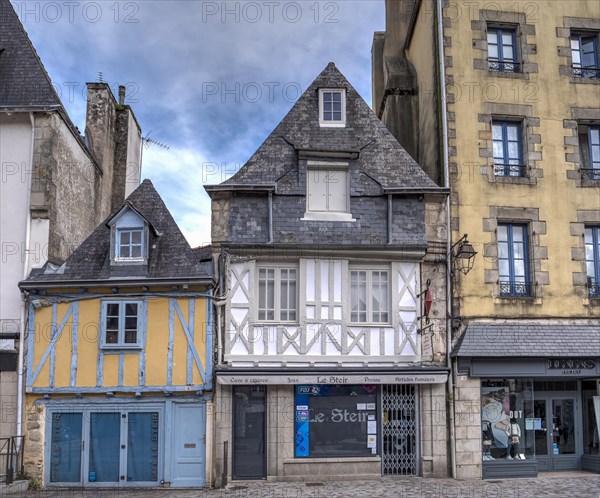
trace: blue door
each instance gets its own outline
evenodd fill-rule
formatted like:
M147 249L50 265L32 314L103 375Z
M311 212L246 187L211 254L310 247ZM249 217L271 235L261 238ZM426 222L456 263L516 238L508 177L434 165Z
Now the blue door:
M183 404L174 403L173 422L172 472L173 478L172 487L203 487L205 483L205 441L206 419L205 403Z

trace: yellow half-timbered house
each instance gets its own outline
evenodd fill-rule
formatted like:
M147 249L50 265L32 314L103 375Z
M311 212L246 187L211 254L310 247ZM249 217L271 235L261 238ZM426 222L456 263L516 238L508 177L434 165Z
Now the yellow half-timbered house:
M207 430L207 413L212 412L212 342L211 297L213 278L210 251L192 250L150 181L146 180L129 197L59 268L48 264L20 284L28 305L25 463L27 472L50 486L151 486L198 487L206 483L211 462L207 462Z

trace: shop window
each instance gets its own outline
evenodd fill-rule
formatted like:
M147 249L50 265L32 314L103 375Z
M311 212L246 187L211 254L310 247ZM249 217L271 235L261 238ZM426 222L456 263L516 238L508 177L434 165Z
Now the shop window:
M500 295L504 297L522 297L531 296L531 287L529 273L528 240L527 225L521 224L499 223L497 228L498 236L498 251L499 273Z
M513 121L493 120L492 125L493 144L494 174L497 176L521 177L525 176L525 167L523 153L523 141L522 126L521 122Z
M600 180L600 125L596 124L578 124L578 133L581 162L581 172L583 178L593 180Z
M488 67L490 71L513 73L520 72L520 66L517 55L516 32L516 28L504 27L488 27L487 37L488 53Z
M600 226L589 226L585 228L585 243L586 265L588 292L588 296L591 298L600 298Z
M353 323L389 323L389 272L386 270L362 270L355 269L350 271L350 278L351 286L350 290L351 300L351 314L350 321Z
M591 455L600 455L600 400L600 392L598 391L596 381L582 381L583 418L583 428L584 454Z
M377 387L370 385L301 385L296 387L295 457L346 457L367 456L379 454L377 443Z
M293 322L297 321L297 268L291 268L269 267L269 268L258 268L258 312L257 316L259 321Z
M135 348L139 347L139 333L141 313L143 308L143 303L140 301L104 301L102 304L102 326L103 348Z
M125 482L134 482L158 484L159 472L160 413L156 411L142 412L138 411L132 412L109 408L103 411L88 409L52 413L52 423L50 444L50 482L55 483L103 484L112 486ZM80 472L82 468L87 469L85 473ZM125 439L128 444L122 444ZM122 465L126 460L127 466Z
M600 78L600 68L598 48L598 33L573 33L570 39L572 63L572 69L574 77L587 78Z
M524 460L535 457L535 426L541 424L541 420L536 420L533 411L533 389L531 380L519 379L490 379L481 381L481 398L482 460L489 461L502 459L507 460Z

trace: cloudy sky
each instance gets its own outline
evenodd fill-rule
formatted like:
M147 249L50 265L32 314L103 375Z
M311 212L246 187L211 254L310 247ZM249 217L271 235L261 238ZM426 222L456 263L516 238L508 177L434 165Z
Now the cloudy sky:
M140 0L54 1L12 0L13 4L74 122L83 130L85 119L85 82L97 80L100 71L116 96L119 83L127 86L127 101L133 108L145 134L168 146L168 150L153 145L143 151L142 177L153 181L192 246L210 243L210 201L201 185L221 182L239 169L288 111L300 95L330 61L334 61L367 102L371 103L371 47L373 32L384 29L384 0L216 1L192 0Z

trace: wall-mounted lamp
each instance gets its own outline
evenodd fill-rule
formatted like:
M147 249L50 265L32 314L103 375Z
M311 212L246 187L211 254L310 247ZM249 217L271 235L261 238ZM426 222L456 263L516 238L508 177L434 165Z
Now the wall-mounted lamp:
M475 257L477 253L467 239L467 234L465 234L451 247L452 255L452 271L453 275L457 270L465 275L473 268Z

